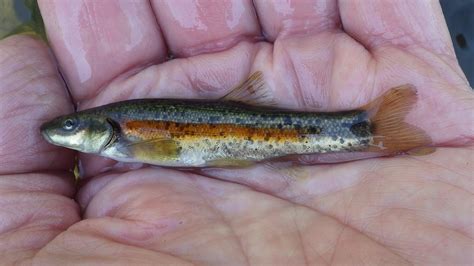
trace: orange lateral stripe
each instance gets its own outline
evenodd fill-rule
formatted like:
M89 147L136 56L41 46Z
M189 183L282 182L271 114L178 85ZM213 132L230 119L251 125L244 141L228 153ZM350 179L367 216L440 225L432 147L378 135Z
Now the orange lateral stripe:
M252 128L247 126L231 124L188 124L165 121L128 121L124 123L123 130L124 134L144 139L155 138L197 138L201 137L220 138L225 138L229 137L238 138L245 138L251 140L295 140L301 137L298 131L293 129Z

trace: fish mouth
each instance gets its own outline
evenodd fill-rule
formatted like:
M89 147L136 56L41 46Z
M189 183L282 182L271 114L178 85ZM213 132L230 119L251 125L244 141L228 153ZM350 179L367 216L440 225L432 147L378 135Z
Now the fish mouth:
M45 123L40 126L40 132L44 139L45 138L49 143L53 143L52 140L49 135L47 131L48 131L47 128L48 123Z

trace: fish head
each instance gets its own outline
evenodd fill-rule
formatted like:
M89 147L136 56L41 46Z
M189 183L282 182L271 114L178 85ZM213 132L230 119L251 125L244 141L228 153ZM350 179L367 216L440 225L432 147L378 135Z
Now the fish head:
M112 140L114 133L114 129L108 118L98 115L75 113L69 115L61 116L43 124L40 128L40 132L46 140L52 144L68 148L87 153L98 153Z

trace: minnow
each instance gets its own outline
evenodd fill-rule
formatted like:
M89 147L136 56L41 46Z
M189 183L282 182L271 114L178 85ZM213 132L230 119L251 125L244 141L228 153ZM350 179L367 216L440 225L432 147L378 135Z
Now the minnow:
M91 153L125 162L139 162L170 167L246 166L253 163L266 160L292 158L314 154L365 152L377 153L382 156L402 153L431 144L431 138L422 130L403 121L418 99L416 89L410 85L405 85L391 89L371 102L354 110L335 112L310 112L282 109L270 105L264 89L265 85L261 72L256 72L246 81L219 100L153 99L143 99L129 100L105 105L59 117L41 126L41 133L50 143L87 153Z

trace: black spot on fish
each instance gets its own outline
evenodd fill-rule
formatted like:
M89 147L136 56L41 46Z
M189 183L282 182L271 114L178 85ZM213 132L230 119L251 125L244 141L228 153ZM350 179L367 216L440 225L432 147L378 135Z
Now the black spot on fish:
M336 136L332 136L332 140L335 141L339 138Z
M201 117L199 117L198 120L199 123L202 123L203 122L203 118Z
M308 133L311 134L320 134L321 132L321 128L317 127L309 127L308 129Z
M296 130L300 130L301 129L301 125L299 124L295 124L294 127Z
M244 121L240 118L236 118L235 121L237 123L241 123Z
M340 143L343 144L344 144L345 140L342 138L340 138Z
M283 125L282 124L278 124L277 127L278 129L282 129L283 127Z
M292 124L292 120L290 116L285 116L283 119L283 123L286 125L290 125Z
M364 121L354 124L350 127L350 131L355 135L359 137L368 137L371 135L370 130L370 125L367 121Z
M350 147L352 147L352 143L349 142L348 145Z

